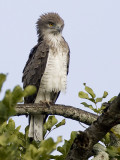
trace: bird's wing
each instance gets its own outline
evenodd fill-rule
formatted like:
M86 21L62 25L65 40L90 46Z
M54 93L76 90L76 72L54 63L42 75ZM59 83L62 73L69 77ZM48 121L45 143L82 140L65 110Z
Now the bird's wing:
M31 51L27 62L23 71L23 78L22 76L23 86L24 88L29 85L33 85L36 86L37 90L36 94L35 94L31 96L26 97L25 99L25 103L34 103L36 97L40 84L41 78L45 70L46 65L48 56L49 48L49 46L43 41L42 40L39 44L34 47Z
M67 59L67 75L69 71L70 58L70 50L69 48Z
M64 38L65 37L62 37L64 41L65 45L65 47L66 45L68 49L67 58L67 75L69 71L70 56L70 49L68 44Z

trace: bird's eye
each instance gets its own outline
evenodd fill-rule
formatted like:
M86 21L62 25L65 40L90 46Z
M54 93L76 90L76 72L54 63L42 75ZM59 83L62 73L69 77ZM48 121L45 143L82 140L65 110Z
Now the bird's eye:
M53 27L54 25L54 23L50 22L49 23L49 27Z

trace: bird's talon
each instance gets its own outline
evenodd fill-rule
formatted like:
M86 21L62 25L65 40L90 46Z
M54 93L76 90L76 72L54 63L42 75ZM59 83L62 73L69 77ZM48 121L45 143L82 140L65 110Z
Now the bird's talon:
M51 102L46 102L47 107L50 107L51 106Z

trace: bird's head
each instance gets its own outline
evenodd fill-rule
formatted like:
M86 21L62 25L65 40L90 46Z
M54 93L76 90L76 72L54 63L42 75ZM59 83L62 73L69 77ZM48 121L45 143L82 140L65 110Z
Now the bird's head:
M62 31L64 26L64 22L62 18L56 13L48 13L43 15L38 19L37 24L37 32L39 37L43 35L51 34L58 35L56 34L61 34Z

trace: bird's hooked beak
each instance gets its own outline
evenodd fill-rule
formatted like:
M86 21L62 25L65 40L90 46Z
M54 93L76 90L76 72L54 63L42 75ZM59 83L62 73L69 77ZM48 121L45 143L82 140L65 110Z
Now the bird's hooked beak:
M60 33L62 32L63 27L59 26L57 26L56 29L57 32Z

